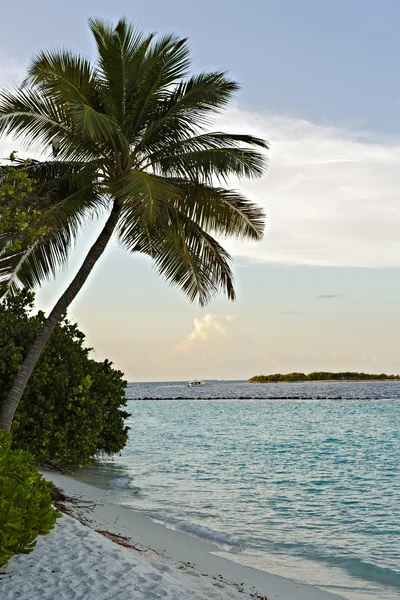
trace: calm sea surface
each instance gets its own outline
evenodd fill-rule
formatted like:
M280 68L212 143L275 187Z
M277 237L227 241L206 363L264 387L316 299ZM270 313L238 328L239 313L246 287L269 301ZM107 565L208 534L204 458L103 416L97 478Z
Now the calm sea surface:
M319 586L353 600L399 600L400 593L400 382L268 384L252 385L241 382L212 382L198 388L189 388L184 383L132 384L127 389L130 433L128 444L120 456L84 470L78 476L107 488L114 501L123 503L171 526L214 541L220 546L222 554L241 563Z

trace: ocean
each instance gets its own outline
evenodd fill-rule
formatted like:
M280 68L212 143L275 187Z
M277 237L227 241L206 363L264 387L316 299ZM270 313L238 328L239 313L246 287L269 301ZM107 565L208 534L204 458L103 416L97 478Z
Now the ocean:
M253 384L233 382L210 382L197 388L189 388L183 382L130 384L127 390L130 430L128 443L121 454L111 459L102 458L92 467L82 470L76 476L108 490L113 501L124 504L172 527L215 542L221 555L246 565L311 584L341 595L349 600L392 600L400 598L400 382L332 382L289 384Z

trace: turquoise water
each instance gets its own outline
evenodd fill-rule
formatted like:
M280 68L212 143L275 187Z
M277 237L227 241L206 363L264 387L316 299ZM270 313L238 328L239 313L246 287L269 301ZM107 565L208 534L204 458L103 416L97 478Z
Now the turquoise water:
M104 461L91 471L94 478L105 477L115 500L126 504L174 527L218 542L223 554L242 563L320 586L352 600L393 600L400 597L400 400L231 400L175 400L129 401L130 440L121 455L111 461ZM287 395L291 385L282 385L282 395ZM335 395L343 383L333 383ZM130 395L140 395L137 386ZM400 384L392 384L400 391Z

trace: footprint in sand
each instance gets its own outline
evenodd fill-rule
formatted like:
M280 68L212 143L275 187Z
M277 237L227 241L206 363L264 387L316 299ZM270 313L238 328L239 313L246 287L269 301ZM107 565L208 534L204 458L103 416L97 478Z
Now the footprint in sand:
M157 573L150 573L148 576L150 579L156 582L158 582L162 580L162 575L161 575Z
M154 568L163 573L170 572L171 572L171 568L163 563L162 563L153 562L151 563Z

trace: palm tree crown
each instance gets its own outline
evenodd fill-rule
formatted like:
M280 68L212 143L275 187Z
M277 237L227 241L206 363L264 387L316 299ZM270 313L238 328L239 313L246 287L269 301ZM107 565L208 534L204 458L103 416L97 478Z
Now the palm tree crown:
M188 77L190 62L187 41L171 35L156 38L153 34L145 35L121 19L115 27L96 19L90 19L89 24L97 45L98 59L94 66L83 56L64 50L41 52L33 59L23 86L17 90L5 90L0 93L0 134L11 134L32 149L51 149L58 159L31 163L29 169L47 203L41 219L47 233L39 237L34 246L18 252L0 254L0 273L4 288L14 291L22 286L33 287L55 273L65 262L86 218L113 207L119 213L115 228L120 242L129 252L141 252L152 256L160 273L172 283L178 285L189 298L204 304L220 290L231 299L235 297L229 256L213 236L229 236L260 239L264 228L264 212L237 191L225 187L229 176L260 177L265 169L265 156L261 149L268 148L265 141L249 135L237 135L206 131L211 116L225 107L239 86L222 72L203 73Z

